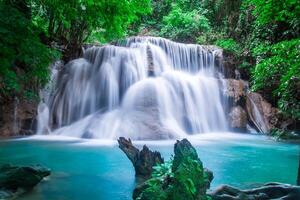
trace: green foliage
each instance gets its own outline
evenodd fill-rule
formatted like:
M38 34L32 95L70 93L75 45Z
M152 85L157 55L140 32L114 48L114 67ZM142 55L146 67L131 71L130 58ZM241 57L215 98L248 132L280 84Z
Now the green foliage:
M35 85L42 85L46 83L48 78L48 66L53 58L57 57L57 53L43 44L38 36L40 33L40 29L33 24L26 16L26 15L18 10L18 9L4 3L5 2L0 2L0 18L1 22L0 27L0 44L2 48L0 55L1 55L0 67L0 90L3 96L8 95L11 93L21 92L22 87L26 87L31 88Z
M198 157L195 148L186 148L184 149L179 149L177 153L175 150L175 157L170 161L163 164L158 165L153 168L152 177L143 184L142 189L137 199L140 200L178 200L182 199L189 200L209 200L210 198L206 193L206 185L209 181L208 176L204 170L201 162Z
M201 35L196 38L197 45L198 44L203 45L208 45L215 44L217 40L218 40L222 38L224 38L225 34L226 33L221 32L217 32L213 30L210 30L212 31L205 32L201 34Z
M255 53L260 59L253 72L253 83L252 90L258 90L273 91L273 96L279 99L279 107L284 111L289 114L296 119L300 119L299 87L300 81L300 53L299 55L300 47L300 39L295 39L290 41L284 41L273 45L263 46L258 46L254 51Z
M160 164L157 165L153 167L153 171L151 175L153 178L157 178L161 180L162 180L167 177L173 177L172 168L171 169L172 163L172 161L167 161L167 162Z
M271 136L277 140L299 140L300 138L298 134L296 132L292 131L291 131L280 129L275 128L271 130L269 134Z
M172 5L173 0L152 0L151 3L152 10L151 15L149 15L141 19L140 23L142 23L143 28L155 29L154 32L159 32L163 25L162 24L163 17L167 15L166 14L170 12L171 8L171 3ZM152 31L153 33L153 30Z
M194 160L190 157L186 157L179 165L174 173L174 182L171 188L170 189L170 199L191 199L189 200L196 199L207 199L206 195L202 196L197 196L199 195L198 190L201 188L205 188L205 178L202 163L197 160Z
M174 176L172 172L172 161L167 162L162 164L159 164L153 167L152 178L145 182L146 187L145 189L142 193L137 199L138 200L167 200L168 198L168 194L165 190L164 192L163 184L164 180L170 177Z
M270 23L282 22L289 23L292 25L296 25L297 23L299 26L300 21L299 16L300 18L300 5L298 0L268 0L264 1L258 0L249 0L249 2L253 4L255 7L254 14L258 16L257 17L256 23L264 25Z
M279 97L279 108L285 112L288 116L292 116L295 120L300 120L300 64L299 53L298 56L294 59L296 59L298 63L290 67L290 68L285 75L281 77L281 81L279 87L276 91ZM299 50L300 49L298 45L298 52Z
M136 20L141 15L150 12L150 0L133 0L129 1L125 0L112 0L108 1L86 0L61 1L59 0L37 0L36 4L42 8L42 11L37 7L36 15L40 16L44 21L48 22L48 33L50 37L55 37L57 38L62 37L69 42L73 42L81 43L87 40L91 33L101 41L109 41L124 36L124 35L129 24Z
M238 54L239 53L241 53L241 47L239 45L234 39L230 38L228 39L220 39L215 42L215 45L220 47L230 52Z
M26 90L38 92L36 91L47 82L49 77L48 70L48 66L54 59L59 57L59 53L55 50L54 46L58 46L62 47L63 59L67 61L78 56L82 44L87 41L92 42L96 41L104 42L125 36L126 35L128 26L142 15L151 12L150 0L111 0L107 1L89 0L26 0L22 1L12 0L0 0L0 18L1 22L0 27L0 43L2 48L0 66L0 95L8 97L12 95L19 94L24 95Z
M147 185L146 187L140 196L135 199L137 200L168 200L168 193L166 193L162 187L163 186L161 180L157 178L152 178L145 183Z
M171 10L169 14L163 18L163 25L164 25L161 31L162 36L170 38L176 40L183 40L187 41L192 40L198 35L204 32L210 31L210 27L208 19L203 15L201 14L199 10L185 11L181 8L180 4L173 4Z

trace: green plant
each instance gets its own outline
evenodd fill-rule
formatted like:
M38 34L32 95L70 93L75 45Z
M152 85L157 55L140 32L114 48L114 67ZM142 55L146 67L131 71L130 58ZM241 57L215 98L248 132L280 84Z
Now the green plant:
M239 53L241 53L241 48L237 42L231 38L227 39L220 39L215 42L215 45L220 47L230 52L238 54Z
M299 53L300 49L300 40L298 39L288 41L284 41L273 45L267 46L259 46L255 51L257 56L261 56L261 57L253 72L252 90L260 90L271 91L273 92L273 96L279 99L279 108L296 119L300 119L299 89L300 79L300 57Z
M161 35L175 40L179 40L183 41L194 40L194 38L198 35L205 32L209 31L210 29L209 21L208 20L205 16L201 14L199 10L186 11L182 10L179 4L173 4L171 10L169 14L163 18L163 27L161 30Z
M193 148L188 148L184 149L180 149L177 153L175 150L175 157L170 161L163 164L158 165L154 167L151 178L144 183L139 190L139 195L137 200L178 200L182 199L189 200L208 200L210 199L206 192L207 183L209 182L207 173L203 169L202 163L198 158L196 150Z
M44 85L48 79L48 66L52 60L58 56L57 51L49 48L41 42L39 35L41 32L40 28L33 24L26 14L11 5L0 2L0 44L2 49L0 53L1 58L0 65L1 65L0 72L0 90L3 96L9 96L16 93L22 92L22 89L26 88L31 89Z

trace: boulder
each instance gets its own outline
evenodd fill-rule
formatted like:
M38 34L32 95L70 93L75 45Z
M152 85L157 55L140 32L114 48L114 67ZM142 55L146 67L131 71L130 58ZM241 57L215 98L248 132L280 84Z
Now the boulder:
M43 178L49 176L50 174L50 170L44 167L38 166L40 165L30 166L21 166L3 165L0 169L0 199L9 199L17 196L24 192L28 191L38 184Z
M225 95L229 100L229 102L230 106L234 106L239 105L243 107L244 107L245 103L245 99L248 87L248 82L242 80L230 79L224 79L225 85L224 91Z
M119 147L126 155L132 163L135 169L136 175L137 176L141 176L146 178L150 177L151 174L153 170L153 166L157 165L158 164L164 163L164 161L160 153L156 151L151 151L145 144L143 147L141 151L133 145L130 139L126 140L123 136L118 139Z
M264 133L269 133L271 129L275 128L277 123L278 123L278 116L279 110L276 108L272 107L272 105L265 100L259 93L251 92L247 94L246 103L246 107L249 119L250 119L257 128L260 131Z
M223 185L218 188L212 192L210 194L213 200L263 200L278 199L293 200L300 199L300 187L287 184L275 183L267 183L260 187L246 190L241 190L237 188L227 185Z
M247 125L247 114L244 109L240 106L236 106L232 108L229 114L229 119L230 127L235 130L245 130Z

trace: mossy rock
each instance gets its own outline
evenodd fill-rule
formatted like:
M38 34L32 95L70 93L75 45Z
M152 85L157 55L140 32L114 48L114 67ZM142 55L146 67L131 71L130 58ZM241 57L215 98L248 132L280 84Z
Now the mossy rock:
M45 177L50 175L50 170L47 168L43 167L39 165L29 166L13 166L8 164L0 167L0 199L7 199L14 198L22 193L31 189L35 186Z

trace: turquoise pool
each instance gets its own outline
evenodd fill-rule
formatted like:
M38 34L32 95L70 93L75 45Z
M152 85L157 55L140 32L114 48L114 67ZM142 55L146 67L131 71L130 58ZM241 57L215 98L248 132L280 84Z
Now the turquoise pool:
M36 187L30 193L23 195L20 199L28 199L37 200L41 199L54 200L72 200L95 199L123 200L131 199L131 194L135 185L134 170L130 162L125 155L118 147L115 141L85 140L68 138L35 136L35 137L12 140L5 140L0 142L0 164L8 163L25 165L30 164L41 164L52 169L52 175ZM244 188L250 187L254 184L273 181L295 184L298 165L298 157L299 149L299 145L275 142L263 136L235 134L223 133L225 134L204 134L199 136L188 138L196 148L204 166L213 171L215 177L211 185L212 189L221 184L229 184ZM152 149L160 151L166 160L169 158L173 151L173 147L174 141L140 141L135 143L140 146L146 143Z

